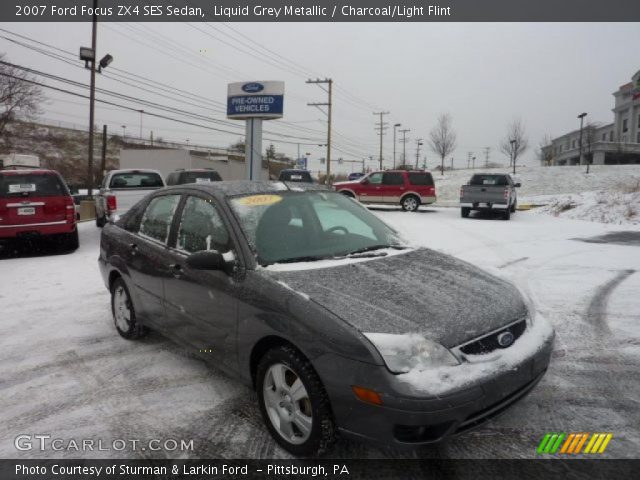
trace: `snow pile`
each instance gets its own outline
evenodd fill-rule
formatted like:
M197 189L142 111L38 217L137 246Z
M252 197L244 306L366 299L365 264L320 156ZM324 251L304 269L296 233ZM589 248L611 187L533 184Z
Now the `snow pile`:
M635 225L640 224L640 179L634 192L633 183L625 183L610 191L599 191L576 194L552 196L544 198L540 203L546 203L545 206L535 209L534 212L549 214L566 218L577 219L603 223L607 223L623 225ZM531 200L535 202L535 197Z

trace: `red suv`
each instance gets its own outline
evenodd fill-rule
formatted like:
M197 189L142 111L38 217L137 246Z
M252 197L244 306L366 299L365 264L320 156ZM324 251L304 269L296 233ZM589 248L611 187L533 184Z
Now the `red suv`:
M416 211L421 204L429 204L436 201L436 195L434 181L430 172L422 171L389 170L385 171L375 172L355 181L338 182L333 185L336 191L352 197L364 203L400 205L405 211Z
M12 170L0 171L0 241L47 236L59 240L67 250L76 250L79 244L74 201L63 179L56 171L40 169L34 170Z

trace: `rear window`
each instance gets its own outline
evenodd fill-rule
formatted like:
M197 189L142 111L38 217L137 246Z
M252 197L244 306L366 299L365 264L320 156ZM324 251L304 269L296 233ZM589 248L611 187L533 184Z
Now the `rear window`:
M110 183L109 188L119 189L140 188L160 188L164 186L161 176L157 173L153 172L133 172L129 173L119 173L112 176Z
M280 173L279 180L282 181L292 181L305 182L312 183L313 181L311 176L309 172L305 171L284 171Z
M221 181L222 179L219 174L215 171L204 171L200 172L183 172L180 176L180 183L186 184L187 183L199 183L215 181Z
M433 186L434 182L431 173L425 172L408 172L409 184L414 185Z
M53 196L70 195L67 187L58 175L52 174L5 174L0 176L0 197L29 196L37 196L42 197Z
M508 181L505 175L474 175L470 181L470 185L478 185L476 186L489 185L504 186L508 185Z

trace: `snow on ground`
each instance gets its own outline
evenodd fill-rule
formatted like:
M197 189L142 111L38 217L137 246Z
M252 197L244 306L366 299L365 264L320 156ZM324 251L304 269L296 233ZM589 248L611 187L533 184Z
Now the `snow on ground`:
M0 335L4 342L0 354L0 458L63 457L114 458L180 457L201 458L288 458L288 454L276 446L263 425L253 392L199 361L186 350L155 334L135 343L117 336L110 316L109 297L97 269L99 230L91 223L80 224L81 248L72 254L26 256L0 260ZM637 376L640 365L640 226L619 227L518 211L509 222L483 217L461 219L456 208L429 208L413 214L393 209L377 209L373 211L415 243L449 253L515 281L531 298L539 312L556 328L557 338L550 371L530 395L500 417L477 430L411 453L341 441L332 455L337 458L509 458L536 457L535 448L547 431L612 432L614 436L604 456L612 458L636 458L640 447L640 383ZM51 435L63 439L101 439L109 445L115 439L194 439L194 451L140 451L128 447L123 451L17 451L14 446L15 436L22 433ZM582 241L618 232L632 232L618 235L616 243Z
M590 173L586 175L584 166L547 167L533 166L517 168L515 179L523 185L518 190L518 204L528 203L545 206L535 210L539 213L603 223L622 224L640 224L640 165L618 165L604 166L590 166ZM458 206L460 186L466 183L474 173L486 172L491 173L510 173L510 169L488 169L478 168L474 170L463 170L445 171L444 177L434 172L438 198L437 206Z

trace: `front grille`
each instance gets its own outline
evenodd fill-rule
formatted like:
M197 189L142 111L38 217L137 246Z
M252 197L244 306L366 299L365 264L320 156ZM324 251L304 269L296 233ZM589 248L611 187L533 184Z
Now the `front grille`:
M505 328L460 347L460 351L465 354L472 355L486 354L502 347L498 344L498 336L505 332L511 332L514 337L514 341L522 335L526 328L526 320L524 319Z

